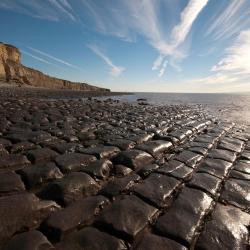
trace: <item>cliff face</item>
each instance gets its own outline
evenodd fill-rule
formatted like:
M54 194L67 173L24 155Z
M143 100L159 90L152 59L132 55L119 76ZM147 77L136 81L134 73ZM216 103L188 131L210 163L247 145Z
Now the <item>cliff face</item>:
M0 43L0 80L10 83L10 86L12 83L16 83L20 86L26 86L41 87L55 89L67 89L89 91L110 91L107 89L97 87L84 83L77 83L48 76L39 71L25 66L21 64L21 54L19 50L15 47L7 44Z

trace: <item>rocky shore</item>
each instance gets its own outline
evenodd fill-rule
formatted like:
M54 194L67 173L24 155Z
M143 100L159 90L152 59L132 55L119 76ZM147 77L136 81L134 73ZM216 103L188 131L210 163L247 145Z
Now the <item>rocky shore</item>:
M183 249L249 249L250 207L250 126L224 122L198 105L192 106L182 105L152 106L145 103L135 104L123 103L110 99L103 101L92 99L86 100L65 98L54 100L53 91L35 95L28 90L22 94L3 88L0 93L0 248L5 250L62 249L72 250L85 249L142 249Z

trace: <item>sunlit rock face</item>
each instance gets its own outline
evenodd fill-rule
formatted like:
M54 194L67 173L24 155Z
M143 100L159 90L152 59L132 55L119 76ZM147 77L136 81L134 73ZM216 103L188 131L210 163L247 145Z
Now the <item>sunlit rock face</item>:
M11 45L0 43L0 80L6 82L10 84L16 84L20 86L28 86L49 88L56 89L68 89L88 91L110 91L107 89L101 88L89 85L85 83L77 83L48 76L39 71L25 66L21 64L21 54L19 50L15 47Z

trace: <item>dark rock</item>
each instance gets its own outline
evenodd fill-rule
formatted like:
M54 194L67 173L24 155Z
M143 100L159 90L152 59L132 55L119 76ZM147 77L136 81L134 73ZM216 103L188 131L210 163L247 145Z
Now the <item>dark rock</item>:
M59 144L55 144L52 146L50 147L54 150L62 154L69 153L74 153L80 149L84 147L81 144L77 143L61 143Z
M219 149L215 149L211 151L210 151L208 155L209 158L215 159L219 159L227 161L233 163L236 159L236 153L231 151Z
M183 150L185 151L182 151L179 155L175 157L175 160L185 163L188 166L194 168L199 161L202 161L200 160L204 157L199 154L194 153L188 150Z
M138 149L145 151L155 157L156 157L170 149L173 146L171 142L159 140L154 140L156 141L149 141L144 143L137 146L135 147Z
M8 155L0 157L0 170L15 170L20 169L29 164L31 164L30 163L27 158L23 155L17 154L10 154L12 155Z
M198 172L203 172L208 173L222 179L227 175L229 171L232 166L232 163L223 160L217 159L209 159L209 158L202 162L198 169Z
M104 232L102 232L95 228L91 227L86 227L77 232L72 233L69 238L68 238L64 241L63 241L55 248L58 250L126 250L127 248L125 244L122 240L116 238Z
M99 185L88 175L84 173L70 173L70 174L49 184L41 191L39 195L43 198L46 199L51 199L63 204L67 205L73 202L88 196L93 195L97 193L99 189Z
M99 159L104 159L102 158L109 159L117 155L120 151L120 149L116 147L112 146L98 146L96 147L84 149L81 149L80 152L87 154L96 156Z
M26 141L22 142L16 144L13 144L10 151L12 153L23 153L29 151L27 150L31 150L37 148L37 147L38 146L33 143Z
M0 219L1 217L0 234L1 244L5 243L5 241L9 239L12 235L25 229L31 229L37 227L41 222L44 219L48 216L48 214L57 209L58 209L58 205L51 201L40 201L34 194L28 193L23 193L4 197L0 197Z
M132 169L120 164L121 165L116 165L114 166L114 170L115 176L120 177L122 177L128 175L132 172L134 171Z
M142 240L133 247L133 249L138 250L150 250L154 249L161 250L187 250L187 248L176 242L170 239L163 237L158 236L150 233L147 233L142 239Z
M112 162L106 159L100 159L102 160L98 160L91 163L82 170L82 171L87 173L91 175L92 176L96 177L100 179L106 179L109 177L110 171L111 170L113 166Z
M125 196L123 199L114 201L111 207L105 209L97 219L95 223L101 226L109 228L110 230L114 231L119 234L124 238L131 240L143 229L144 229L149 222L157 212L157 209L145 203L140 199L135 196Z
M107 142L107 145L114 146L115 146L121 149L122 150L127 150L132 148L136 145L135 142L129 140L123 139L118 139L120 140L111 141Z
M166 176L159 174L153 173L146 179L141 183L134 186L130 189L132 191L143 199L147 200L155 206L158 207L163 207L169 204L166 202L170 199L173 194L174 191L180 186L181 182L180 182L174 178Z
M72 153L70 154L66 154L57 156L55 160L56 163L64 173L70 172L73 171L78 171L83 169L92 162L96 160L96 157L89 155L78 153Z
M27 155L28 159L32 162L38 164L36 163L40 163L52 161L56 158L58 154L54 151L50 149L46 148L40 148L42 149L37 149L29 151Z
M99 214L100 210L104 207L109 203L108 199L102 196L95 196L91 197L88 197L84 199L75 202L71 205L61 210L54 212L45 222L43 226L45 233L54 239L60 240L66 235L78 228L89 225L93 222L95 215Z
M45 164L32 165L18 171L20 172L17 173L21 174L23 179L29 188L31 188L38 185L46 183L46 182L61 178L63 177L63 175L56 165L54 163L50 162Z
M148 164L150 165L146 165L140 168L137 172L137 174L138 174L143 177L146 177L147 176L159 168L159 165L155 164Z
M244 212L239 209L232 206L225 206L218 203L214 212L211 219L205 225L204 229L199 238L197 242L196 247L198 249L210 250L211 249L216 250L225 249L223 250L240 249L247 249L249 245L249 233L248 229L250 225L250 215Z
M221 186L222 180L214 176L210 175L206 173L197 173L193 175L192 180L187 184L191 187L199 189L213 196L214 197L216 197Z
M123 151L121 152L115 157L114 162L117 164L121 164L125 165L134 169L134 170L139 168L147 164L151 164L149 163L153 162L153 157L149 154L145 152L140 150L136 150L132 149L132 150Z
M37 250L50 250L54 249L53 245L49 242L47 238L40 232L35 230L32 230L32 231L21 233L14 236L3 248L3 250Z
M230 173L230 177L233 178L242 180L246 181L250 181L250 174L248 174L238 171L232 170Z
M166 236L171 236L171 237L188 246L190 246L195 236L196 231L202 223L202 220L209 210L212 203L212 199L206 194L200 191L193 189L185 188L162 217L159 218L156 224L156 229Z
M20 191L24 191L25 189L24 185L19 175L18 175L13 172L3 172L5 173L0 173L0 196Z
M224 202L231 204L247 211L250 211L250 199L249 195L250 191L250 182L236 179L229 179L225 184L223 190L221 194L220 199Z
M233 138L232 138L227 137L223 138L223 140L221 140L218 146L219 149L229 150L235 152L240 153L242 151L244 144L244 142L240 140Z
M248 174L250 174L250 161L246 161L240 160L239 162L238 160L234 166L234 169L241 172Z
M137 182L141 179L139 175L134 174L121 178L115 178L107 183L101 190L100 193L101 194L111 198L129 190L130 186L131 187Z

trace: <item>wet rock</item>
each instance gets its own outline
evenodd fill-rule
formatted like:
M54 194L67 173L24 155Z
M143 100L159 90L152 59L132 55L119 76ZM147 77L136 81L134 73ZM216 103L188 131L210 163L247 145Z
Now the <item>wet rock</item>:
M112 162L106 159L101 159L103 160L99 160L92 162L81 171L88 173L92 176L96 177L100 179L106 179L109 177L110 171L111 170L113 166Z
M191 179L193 171L194 171L193 169L184 165L185 166L182 166L170 172L169 175L173 176L174 177L183 181L186 181Z
M9 153L0 143L0 157L3 156L10 154Z
M212 219L206 222L203 232L201 233L196 245L196 249L201 249L208 250L212 249L217 250L223 249L227 250L236 249L246 249L249 244L248 240L249 234L248 228L250 224L250 215L244 212L239 209L232 206L225 206L217 203L215 210L212 216Z
M78 171L83 169L92 162L96 160L96 157L89 155L78 153L73 153L69 154L66 154L57 156L55 160L56 163L60 168L62 172L66 173L74 171Z
M147 204L140 199L135 196L125 196L123 199L114 201L111 207L105 209L97 219L95 223L110 230L114 231L120 235L124 238L131 240L144 228L157 212L157 209Z
M121 178L115 178L107 183L100 191L100 194L104 195L110 198L117 196L122 193L128 191L130 187L131 187L137 182L141 179L139 175L135 174L134 174Z
M218 192L221 186L222 180L214 176L210 175L206 173L197 173L193 175L192 179L188 184L188 186L199 189L215 197L218 195Z
M126 176L130 174L130 173L134 171L132 169L120 164L119 165L115 165L114 168L114 172L115 176L120 177Z
M37 249L37 250L41 249L46 250L54 249L53 245L49 242L47 238L40 232L35 230L32 230L32 231L21 233L14 236L3 248L3 250L17 250L15 249L22 250L33 250Z
M35 144L30 142L24 141L25 142L16 143L18 144L13 144L10 151L12 153L23 153L29 151L27 150L31 150L37 148L37 144L36 146Z
M88 196L94 195L98 192L99 188L99 185L88 175L84 173L71 173L63 178L62 178L48 184L39 194L40 197L44 199L49 199L54 200L62 204L66 204L67 205L73 202Z
M118 139L120 140L111 141L107 142L107 145L114 146L115 146L121 149L122 150L127 150L135 147L135 145L136 145L134 141L123 139Z
M187 246L190 246L195 236L196 230L202 224L202 220L209 210L212 203L212 199L206 194L200 191L193 189L185 188L180 194L163 216L160 217L157 222L155 227L159 231L164 235L178 240L178 242L181 242Z
M212 159L208 158L203 162L201 164L198 168L198 172L204 172L215 176L222 179L227 175L229 171L232 166L232 163L223 160L217 159Z
M68 153L74 153L80 149L84 148L83 147L81 144L77 143L59 143L61 144L56 144L52 146L51 147L51 148L59 153L63 154Z
M147 164L149 164L153 162L153 157L149 154L143 151L139 150L132 149L132 150L123 151L118 154L115 158L114 160L115 164L122 164L129 167L133 168L134 170L139 168Z
M177 169L185 166L185 164L179 161L173 160L171 160L167 162L160 167L156 172L163 174L169 174L175 170L177 170Z
M232 170L230 173L230 177L232 178L248 181L250 181L250 174L248 174L238 171Z
M249 195L250 191L250 182L236 179L229 179L225 184L223 190L223 192L221 194L220 199L225 202L233 205L243 209L247 211L250 211L250 199Z
M46 233L48 235L54 239L60 240L68 234L74 230L81 227L89 225L93 222L95 215L99 214L100 210L104 207L109 203L108 199L102 196L92 196L78 201L61 210L55 212L44 222L43 229Z
M141 177L145 177L147 176L159 168L159 165L155 164L148 164L150 165L146 165L140 168L137 172L137 174L141 176Z
M154 140L156 141L149 141L144 143L137 146L135 147L138 149L145 151L155 157L156 157L170 149L173 146L171 142L159 140Z
M45 164L32 165L23 169L19 170L18 172L22 177L28 187L31 188L36 186L53 180L58 179L63 177L63 175L59 169L54 163L50 162Z
M240 160L239 162L238 160L234 166L234 169L241 172L248 174L250 174L250 161L246 161Z
M136 144L141 144L151 139L152 139L154 134L153 133L149 134L135 135L130 137L130 140L134 141Z
M31 229L37 227L41 222L44 219L48 216L48 214L57 209L58 209L58 205L51 201L40 201L34 194L28 193L23 193L4 197L0 197L0 219L1 217L0 234L1 244L5 243L5 241L9 239L14 233L19 232L24 229Z
M84 250L126 250L127 248L124 242L121 240L104 232L102 232L97 229L93 227L86 227L77 232L71 234L70 237L60 243L56 248L58 250L71 250L75 249Z
M5 173L0 173L0 196L3 195L4 195L17 192L20 191L24 191L25 189L25 187L19 175L18 175L13 172L3 172Z
M189 145L191 148L194 147L200 147L208 149L211 149L213 146L213 144L208 142L195 142L193 141L189 143Z
M0 170L15 170L20 169L24 167L30 163L26 157L26 156L18 154L10 154L12 155L8 155L0 157Z
M166 176L159 174L153 173L146 179L141 183L134 186L130 189L132 191L137 195L143 199L145 199L157 207L163 207L167 205L167 201L170 199L173 194L174 191L180 186L181 182L171 177Z
M188 166L194 168L195 166L203 157L202 155L195 153L192 152L188 150L183 150L185 151L182 151L179 155L174 158L176 160L184 163Z
M244 151L242 155L241 154L241 159L250 161L250 152L248 151Z
M214 159L219 159L227 161L233 163L236 159L236 153L231 151L219 149L214 149L209 152L208 157Z
M197 136L199 137L195 138L194 142L199 142L213 144L218 140L218 138L207 135L200 135L202 136Z
M91 155L93 155L99 159L104 159L102 158L109 159L115 156L120 152L119 148L112 146L98 146L96 147L84 149L81 149L80 152Z
M165 249L172 250L186 250L188 249L175 241L167 238L156 235L155 234L147 233L142 239L135 247L134 245L133 249L138 250L150 250L154 249L161 250L167 250Z
M242 151L244 144L244 142L240 140L233 138L226 137L222 140L221 140L218 146L219 149L222 149L231 151L239 153Z
M58 154L54 151L50 149L46 148L40 148L42 149L37 149L29 151L27 155L28 159L32 162L35 163L39 163L52 161L56 158Z
M193 152L196 153L200 154L204 156L206 156L208 151L208 149L201 147L191 147L189 148L188 149L188 150Z

